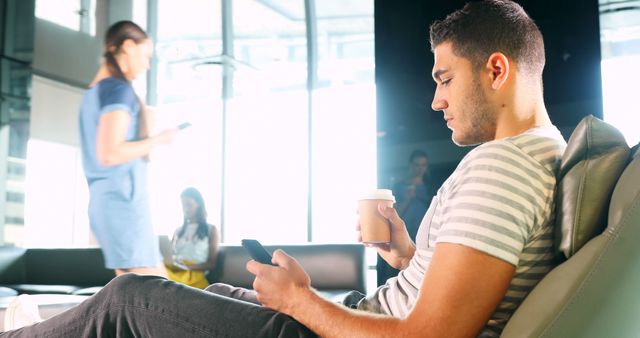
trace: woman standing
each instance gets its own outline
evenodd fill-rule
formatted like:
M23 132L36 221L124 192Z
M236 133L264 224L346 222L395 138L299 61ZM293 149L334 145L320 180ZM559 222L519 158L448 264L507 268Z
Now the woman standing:
M218 232L216 227L207 223L206 219L207 215L203 198L197 189L191 187L184 190L181 195L181 201L184 215L182 224L174 233L172 241L172 253L170 261L166 266L169 279L180 282L190 286L203 289L209 285L205 272L214 268L216 262L218 243Z
M130 82L148 70L153 50L152 42L141 28L131 21L120 21L111 26L106 33L104 60L82 100L79 117L83 159L83 166L90 191L89 216L92 229L103 251L106 267L115 270L116 276L128 272L167 275L160 265L158 241L151 224L147 188L147 159L151 150L159 145L171 143L178 132L177 128L168 129L150 137L150 118Z

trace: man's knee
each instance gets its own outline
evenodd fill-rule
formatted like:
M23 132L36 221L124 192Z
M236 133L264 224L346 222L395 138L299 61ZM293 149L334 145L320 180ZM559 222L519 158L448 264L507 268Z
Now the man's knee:
M248 289L239 287L235 287L228 284L222 283L213 283L204 290L219 295L244 301L256 304L261 304L257 299L255 291Z
M231 285L223 283L214 283L203 289L206 291L220 295L227 296L230 294L235 287Z
M109 282L105 287L106 291L113 294L127 294L133 291L140 292L148 288L146 286L149 280L164 279L164 278L156 276L146 275L140 275L133 273L127 273L116 277Z

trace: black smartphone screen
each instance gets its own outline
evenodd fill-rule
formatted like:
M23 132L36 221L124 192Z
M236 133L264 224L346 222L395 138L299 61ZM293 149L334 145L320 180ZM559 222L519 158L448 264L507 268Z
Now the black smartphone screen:
M178 126L178 127L180 130L190 127L192 124L189 122L185 122L179 125Z
M271 262L272 257L266 250L257 240L249 239L243 239L241 242L243 247L245 248L253 259L263 264L276 265Z

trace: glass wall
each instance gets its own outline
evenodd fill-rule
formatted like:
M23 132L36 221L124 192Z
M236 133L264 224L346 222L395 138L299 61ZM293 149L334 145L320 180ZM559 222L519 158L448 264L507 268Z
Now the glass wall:
M266 243L302 242L307 240L308 152L308 112L306 33L305 21L285 16L270 3L248 0L237 0L232 2L233 57L236 61L233 66L232 95L229 99L226 122L225 201L224 233L226 241L238 242L242 238L258 238ZM304 0L294 0L290 5L304 8Z
M29 126L31 106L31 87L34 34L34 20L35 4L34 0L5 0L0 2L0 186L0 245L22 245L24 236L25 165L27 141L29 137Z
M602 55L602 78L604 119L618 128L625 136L630 146L637 144L640 140L640 96L638 96L638 78L640 78L640 21L640 1L624 1L600 0L600 20Z
M61 0L51 1L41 0L36 2L35 13L36 17L46 20L75 31L78 31L92 35L95 35L96 29L95 16L91 15L96 11L96 0Z
M355 227L356 221L356 201L359 195L376 184L375 112L373 4L367 1L335 1L316 1L318 66L317 87L313 94L312 147L312 180L313 240L323 242L354 242L356 237Z
M197 121L169 151L158 152L152 162L155 169L152 178L154 216L163 221L161 232L170 233L169 226L178 227L181 212L178 197L180 190L189 184L204 192L210 222L222 226L223 242L235 243L244 238L256 238L266 243L335 242L355 242L356 200L359 194L376 185L373 1L307 1L313 8L305 8L305 1L253 0L191 1L177 5L167 0L158 2L158 53L157 124L170 125L186 120Z
M148 81L141 79L133 83L137 93L151 104L156 131L190 121L192 127L183 130L172 145L158 148L152 154L149 168L150 192L153 222L158 233L170 235L181 224L182 212L179 196L184 187L198 187L205 199L209 222L220 227L224 242L236 243L243 238L256 238L266 243L355 242L356 200L361 193L376 186L373 1L352 0L346 1L216 0L154 1L132 0L130 11L119 7L119 13L129 13L151 33L155 42L155 61ZM28 246L83 246L92 244L86 214L87 196L76 141L62 133L51 136L41 121L41 140L32 141L29 150L43 160L30 165L31 187L40 197L29 206L33 230L26 234ZM56 108L66 112L58 129L77 128L77 109L83 88L59 88L55 79L42 79L38 84L39 95L49 95L38 106L46 114L47 102L53 102L64 93L65 106ZM100 2L83 0L60 3L61 16L49 11L47 1L38 1L39 15L72 29L83 29L77 22L84 6L99 6L96 13L111 12ZM75 197L59 199L60 205L47 202L41 184L53 195L62 190ZM42 236L48 218L58 220L49 230L57 235ZM45 164L53 154L60 159L55 166ZM15 125L14 133L25 133L28 128ZM20 196L11 195L12 200L20 201ZM57 140L64 144L48 144Z
M222 124L221 76L222 68L215 63L222 51L221 0L189 0L178 2L170 0L160 0L157 7L158 28L156 40L157 74L157 85L154 89L157 100L154 110L156 130L176 126L184 122L190 122L192 127L185 129L171 146L158 148L154 153L149 165L152 213L153 221L159 234L170 234L182 223L182 213L179 195L184 188L192 186L200 190L205 200L209 223L220 224Z

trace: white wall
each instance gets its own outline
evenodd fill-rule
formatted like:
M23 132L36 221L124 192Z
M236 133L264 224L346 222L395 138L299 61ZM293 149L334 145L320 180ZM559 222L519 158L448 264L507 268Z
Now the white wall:
M29 247L86 247L91 241L87 211L88 189L82 173L80 153L76 147L67 145L39 140L32 138L28 144L25 192L25 229L24 246Z
M86 246L90 241L86 202L88 198L86 183L83 179L79 147L78 110L83 90L78 88L40 77L34 75L32 83L31 135L28 145L25 196L25 247L61 247Z
M88 189L82 172L79 148L78 109L84 89L92 79L100 63L101 41L92 36L60 26L46 20L36 18L35 30L30 128L30 139L28 144L25 189L25 228L24 245L28 247L62 247L85 246L91 242L87 212Z
M30 135L32 139L43 140L73 146L79 146L78 114L79 106L83 92L83 89L67 85L38 76L33 76L32 85L31 122Z
M68 83L81 88L87 86L91 81L101 61L102 42L90 35L69 29L43 19L36 18L34 42L33 70L34 74Z

